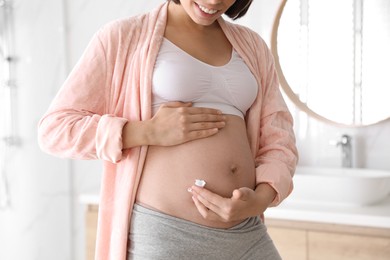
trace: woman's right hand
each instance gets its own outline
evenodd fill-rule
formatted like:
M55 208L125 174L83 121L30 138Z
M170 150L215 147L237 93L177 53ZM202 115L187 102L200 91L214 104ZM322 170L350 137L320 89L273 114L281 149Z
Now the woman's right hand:
M217 109L198 107L192 107L192 103L170 102L160 106L157 112L150 121L152 127L150 145L171 146L180 144L194 140L208 137L216 134L219 130L225 126L226 117Z
M123 129L122 140L124 149L142 145L149 145L170 146L177 145L194 140L209 137L215 134L226 125L226 117L217 109L197 107L192 107L192 103L174 102L171 102L161 105L156 114L149 121L131 122L126 123Z

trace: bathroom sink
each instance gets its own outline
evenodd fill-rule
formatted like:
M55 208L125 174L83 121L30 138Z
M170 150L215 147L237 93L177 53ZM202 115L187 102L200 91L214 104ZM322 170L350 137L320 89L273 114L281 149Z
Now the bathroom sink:
M305 202L310 203L354 205L368 205L378 203L390 195L390 171L368 169L356 168L327 168L305 167L297 167L294 179L294 189L288 200L291 202Z

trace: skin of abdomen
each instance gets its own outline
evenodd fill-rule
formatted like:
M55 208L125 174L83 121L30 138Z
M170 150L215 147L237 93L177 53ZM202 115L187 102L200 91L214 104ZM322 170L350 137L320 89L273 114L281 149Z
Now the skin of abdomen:
M255 167L253 157L249 145L244 120L237 116L226 115L227 119L226 126L215 135L210 137L189 142L179 145L167 147L157 146L150 146L148 152L140 184L137 192L136 203L141 205L173 216L191 221L202 225L219 228L227 228L237 224L241 221L229 222L205 220L198 211L187 189L193 185L196 179L202 179L206 181L206 188L223 197L230 198L234 189L245 187L255 189Z

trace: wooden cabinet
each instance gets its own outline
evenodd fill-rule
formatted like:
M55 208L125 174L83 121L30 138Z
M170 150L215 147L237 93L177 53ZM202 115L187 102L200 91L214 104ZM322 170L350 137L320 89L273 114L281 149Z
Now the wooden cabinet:
M89 260L94 260L95 253L96 231L97 227L98 211L98 206L94 205L88 205L87 208L85 215L85 224L86 254L86 259Z
M274 227L270 228L269 226L268 231L280 253L283 260L303 260L307 259L307 252L306 248L307 246L307 242L306 231L303 230L291 229Z
M390 229L384 229L363 227L307 222L290 221L276 220L266 221L269 233L284 260L380 260L390 260Z

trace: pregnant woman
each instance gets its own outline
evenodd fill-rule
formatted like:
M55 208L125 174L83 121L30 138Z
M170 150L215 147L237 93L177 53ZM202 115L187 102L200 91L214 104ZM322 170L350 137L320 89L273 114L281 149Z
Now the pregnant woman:
M267 207L279 204L292 190L292 178L297 160L297 154L291 116L282 98L272 56L264 42L256 33L247 28L224 20L221 15L236 19L246 14L252 0L169 0L148 13L110 23L97 32L39 124L39 141L43 150L58 156L81 159L100 159L104 162L95 259L108 260L149 259L281 259L267 233L261 217ZM203 180L204 187L195 184L196 180Z

